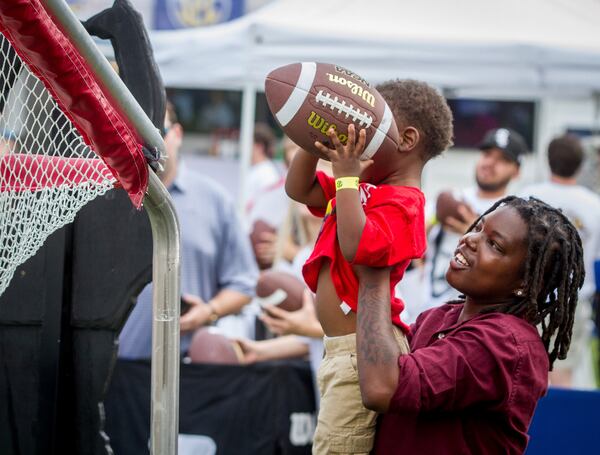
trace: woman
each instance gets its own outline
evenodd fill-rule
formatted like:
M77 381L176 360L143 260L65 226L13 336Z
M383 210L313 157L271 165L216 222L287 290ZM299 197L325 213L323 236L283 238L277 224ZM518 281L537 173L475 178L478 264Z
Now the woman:
M411 354L399 355L389 320L388 270L360 269L360 286L357 339L358 369L363 400L366 406L386 414L380 417L375 454L519 454L524 452L528 441L527 431L538 401L547 391L547 373L556 358L565 359L569 346L578 291L584 280L582 243L575 228L561 212L538 200L509 197L498 202L479 218L461 239L446 275L448 282L463 294L462 300L449 303L421 314L411 329Z

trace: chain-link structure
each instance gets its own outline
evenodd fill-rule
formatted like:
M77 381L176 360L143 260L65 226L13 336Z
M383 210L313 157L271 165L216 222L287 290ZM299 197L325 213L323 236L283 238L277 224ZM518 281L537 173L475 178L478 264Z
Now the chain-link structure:
M72 222L78 210L88 202L112 188L115 183L114 177L104 162L96 156L38 78L32 74L2 34L0 34L0 296L7 287L17 267L36 253L47 237L65 224Z

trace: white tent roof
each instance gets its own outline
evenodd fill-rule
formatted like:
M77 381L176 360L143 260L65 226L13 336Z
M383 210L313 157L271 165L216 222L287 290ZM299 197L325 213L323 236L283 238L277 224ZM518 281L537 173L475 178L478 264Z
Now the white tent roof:
M600 89L600 29L594 19L600 17L600 0L454 0L421 0L414 2L403 0L279 0L239 20L208 28L152 33L155 56L167 86L182 87L241 89L249 83L261 91L267 73L278 66L297 61L318 61L333 62L347 67L373 82L396 77L411 77L449 88L482 88L532 90L588 91Z

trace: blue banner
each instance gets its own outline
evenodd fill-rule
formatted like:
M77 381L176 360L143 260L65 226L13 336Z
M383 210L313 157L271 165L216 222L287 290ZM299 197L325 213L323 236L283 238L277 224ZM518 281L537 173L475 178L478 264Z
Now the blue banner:
M154 29L161 30L165 30L204 26L216 24L232 20L243 15L245 11L245 0L155 0L154 23Z

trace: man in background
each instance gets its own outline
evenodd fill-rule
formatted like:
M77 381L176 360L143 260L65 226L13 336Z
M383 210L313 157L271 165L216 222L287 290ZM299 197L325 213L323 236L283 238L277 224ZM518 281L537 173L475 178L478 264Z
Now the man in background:
M594 274L594 264L600 261L600 196L576 182L584 160L584 151L579 139L571 135L563 135L552 140L548 147L548 161L551 173L549 181L528 186L522 190L522 197L533 196L561 210L578 230L583 244L584 260L586 278L579 295L579 302L576 310L571 345L567 359L555 363L554 371L549 375L552 385L566 387L577 385L586 386L585 381L581 384L575 383L573 375L575 368L583 364L584 356L589 354L589 345L593 324L591 318L592 311L591 302L597 287Z
M178 155L183 137L183 130L177 119L174 107L168 102L166 115L164 140L168 158L161 179L171 195L179 218L181 230L181 283L182 299L186 312L181 317L181 350L184 354L189 346L193 332L200 327L213 324L220 328L223 333L231 337L249 337L254 334L249 332L253 327L240 313L253 297L258 273L248 237L237 217L235 205L224 189L215 182L187 167ZM151 284L139 295L137 302L120 335L119 358L151 358L152 296Z
M245 186L246 203L245 212L249 219L255 219L256 216L252 213L258 200L266 193L283 186L284 182L284 170L278 167L273 158L275 153L276 139L272 129L266 124L260 122L255 125L251 160L251 164Z

